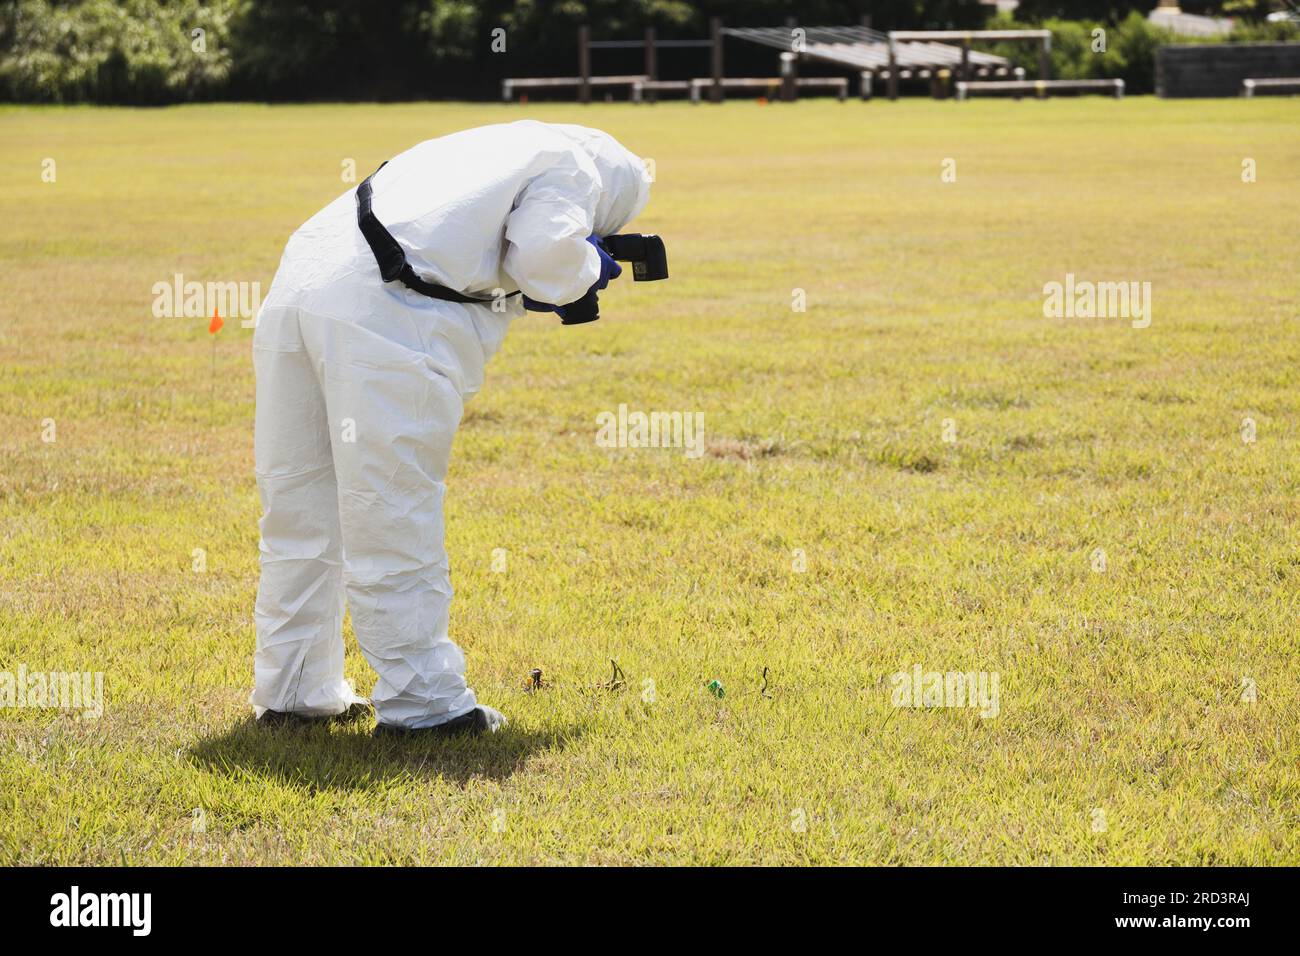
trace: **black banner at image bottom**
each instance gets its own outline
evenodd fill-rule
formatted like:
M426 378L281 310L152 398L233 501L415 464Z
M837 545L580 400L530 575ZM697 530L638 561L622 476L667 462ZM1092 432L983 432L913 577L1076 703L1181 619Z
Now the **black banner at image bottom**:
M147 940L222 942L248 939L299 946L312 939L333 943L375 932L423 932L430 922L451 920L457 932L478 933L481 943L540 939L562 928L620 938L629 931L655 936L676 928L709 927L730 937L762 939L772 930L816 920L819 931L839 928L854 935L910 925L922 933L996 933L999 940L1029 939L1046 930L1063 939L1128 938L1185 942L1195 938L1221 945L1260 941L1281 932L1294 870L1232 868L1110 869L1048 868L893 869L871 868L803 869L495 869L267 868L119 869L36 868L8 870L9 891L0 897L5 926L14 931L128 943Z

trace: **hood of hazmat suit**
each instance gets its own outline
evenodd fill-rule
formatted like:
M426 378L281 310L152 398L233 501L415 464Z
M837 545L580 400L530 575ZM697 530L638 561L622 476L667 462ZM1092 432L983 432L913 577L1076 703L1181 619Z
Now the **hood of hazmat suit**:
M485 363L499 347L511 321L525 314L518 290L541 302L564 305L582 297L599 276L600 256L586 237L620 232L645 207L650 191L645 164L606 133L582 127L522 121L467 130L419 144L389 161L373 178L373 212L403 248L415 273L444 286L491 302L462 304L424 297L398 282L385 283L357 224L354 187L319 212L292 235L258 318L254 341L257 394L255 460L263 508L253 707L312 716L339 714L357 699L343 678L342 622L345 596L361 650L379 675L372 697L380 723L415 728L437 725L473 710L477 701L464 680L465 657L447 634L452 587L443 539L443 498L451 445L466 400L482 388Z

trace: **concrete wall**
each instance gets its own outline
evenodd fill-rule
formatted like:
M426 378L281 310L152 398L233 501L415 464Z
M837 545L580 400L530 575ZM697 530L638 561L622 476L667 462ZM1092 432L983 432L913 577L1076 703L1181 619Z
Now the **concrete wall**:
M1169 45L1159 47L1156 54L1156 93L1162 97L1223 97L1240 95L1242 80L1246 78L1279 77L1300 77L1300 43L1243 43L1239 44L1203 44Z

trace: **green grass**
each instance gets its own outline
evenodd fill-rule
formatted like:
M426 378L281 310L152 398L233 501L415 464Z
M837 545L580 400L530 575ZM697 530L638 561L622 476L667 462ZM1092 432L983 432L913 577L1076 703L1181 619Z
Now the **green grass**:
M0 670L104 671L105 715L94 722L47 710L0 710L0 863L1300 863L1300 679L1297 675L1300 362L1295 234L1300 218L1300 101L1083 101L686 106L205 106L160 110L4 109L0 124ZM572 329L532 316L513 329L457 439L449 481L448 542L457 594L451 621L478 694L513 719L504 735L453 744L372 742L367 725L269 734L249 724L258 508L252 473L250 332L231 322L216 340L215 404L206 320L152 318L152 283L172 277L270 282L289 232L342 190L340 163L351 156L361 175L416 141L463 127L527 116L602 126L657 163L658 184L639 228L666 236L674 278L664 284L610 289L600 324ZM595 416L624 402L634 409L704 411L709 453L597 448ZM1154 321L1043 318L1042 286L1065 276L1152 282ZM890 707L890 674L919 664L933 671L997 671L1001 713ZM348 674L365 690L374 678L348 632ZM531 667L544 668L550 689L524 692ZM44 157L56 159L57 183L40 182ZM506 573L490 571L494 548L508 549ZM1258 182L1241 182L1242 159L1257 161ZM957 160L957 182L940 182L943 159ZM627 686L605 690L613 657ZM206 550L207 572L191 571L193 549ZM40 441L45 418L56 420L57 442Z

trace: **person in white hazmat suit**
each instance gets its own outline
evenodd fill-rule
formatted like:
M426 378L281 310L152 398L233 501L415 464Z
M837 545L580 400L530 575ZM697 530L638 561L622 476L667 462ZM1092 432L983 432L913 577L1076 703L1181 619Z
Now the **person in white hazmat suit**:
M522 121L467 130L419 144L386 163L369 181L373 214L397 242L418 278L475 301L450 301L424 295L400 281L385 281L375 253L358 226L358 189L343 194L293 233L258 317L253 346L256 380L255 463L261 503L261 579L257 597L254 712L261 723L355 715L367 706L344 678L343 617L346 597L360 648L378 675L371 697L379 732L432 730L437 733L494 731L505 722L502 714L478 702L465 680L465 657L448 632L452 588L444 542L443 503L450 450L466 401L483 387L485 364L526 306L543 310L573 302L618 274L619 268L590 238L619 232L648 201L649 180L644 163L605 132L576 126Z

